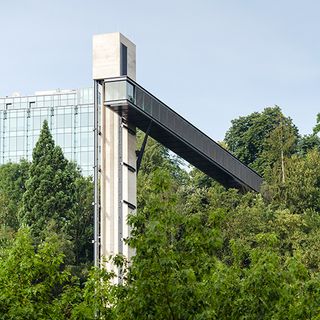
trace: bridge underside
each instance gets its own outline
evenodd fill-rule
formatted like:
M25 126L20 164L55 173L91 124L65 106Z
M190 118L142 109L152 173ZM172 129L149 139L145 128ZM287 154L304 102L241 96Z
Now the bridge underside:
M202 154L195 148L193 146L182 140L173 133L166 130L159 124L155 122L149 117L141 112L131 103L126 104L108 105L108 107L115 111L125 119L125 121L145 132L149 131L149 135L157 141L194 166L209 176L228 188L236 188L245 191L252 189L255 191L259 191L259 190L251 188L235 177L231 175L223 168L212 162L212 160ZM152 121L150 128L149 129L150 121Z

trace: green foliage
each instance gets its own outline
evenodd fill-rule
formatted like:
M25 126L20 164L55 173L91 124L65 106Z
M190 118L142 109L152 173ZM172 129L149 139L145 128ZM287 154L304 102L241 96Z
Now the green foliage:
M318 135L320 131L320 112L317 116L316 123L315 127L313 128L313 132L310 134L302 136L299 141L298 146L298 153L301 155L305 155L309 151L316 149L320 152L320 139Z
M311 284L319 283L319 279L310 277L298 257L289 258L283 263L277 254L266 247L263 250L259 249L254 249L250 251L249 259L251 260L250 266L244 269L235 267L226 268L221 266L219 270L213 272L210 279L212 289L210 296L211 301L209 311L207 309L205 313L211 315L205 319L302 319L311 318L318 315L317 306L319 302L319 293L317 287ZM267 237L262 237L266 240Z
M300 138L298 145L298 154L302 155L302 156L307 154L307 152L311 150L316 149L319 151L320 151L320 139L317 134L311 134L309 135L305 135Z
M169 173L157 169L152 175L152 183L148 186L149 190L145 194L145 207L135 215L131 216L129 222L133 227L132 236L129 243L137 249L128 277L128 282L125 293L121 298L122 302L117 305L117 314L120 319L191 319L202 307L202 280L205 275L215 263L214 253L221 244L221 240L216 225L216 217L214 212L208 216L199 212L195 214L185 214L176 210L176 199Z
M320 113L317 114L316 124L314 128L313 129L313 134L318 134L320 131Z
M208 202L194 201L202 197L195 191L187 197L187 203L182 212L177 199L178 193L173 192L173 186L168 175L161 171L152 175L152 181L145 193L146 202L143 210L130 218L134 229L131 243L137 250L124 287L115 308L117 319L297 319L316 318L319 314L318 306L320 301L318 263L315 252L320 220L315 220L311 213L302 215L291 213L288 209L280 210L265 203L262 197L251 194L242 196L232 190L226 191L220 188L203 186L201 190L207 190ZM313 246L308 250L309 245Z
M23 160L18 163L10 163L0 166L0 224L13 229L13 230L17 230L19 227L18 217L17 214L21 204L22 197L25 191L25 184L28 178L29 168L30 164Z
M89 263L93 260L93 246L91 241L93 238L93 209L92 205L93 195L93 184L91 178L85 178L80 175L76 174L74 182L73 206L69 216L69 222L66 228L66 233L73 243L73 250L75 257L75 265Z
M266 192L269 193L268 197L275 203L283 207L288 207L292 212L301 213L308 209L311 209L320 212L320 153L316 150L312 150L305 155L305 157L294 156L286 161L286 178L285 183L278 183L277 180L271 182Z
M64 288L65 284L69 282L70 278L69 273L60 271L63 260L63 254L60 249L58 239L56 238L42 243L36 251L33 245L31 236L28 229L21 229L17 234L16 238L13 245L6 249L0 259L0 305L1 319L62 319L62 315L59 309L56 308L56 302Z
M185 170L181 169L182 162L179 158L170 154L168 149L163 146L150 137L148 137L146 147L143 156L140 169L137 178L137 199L138 207L144 208L145 202L145 198L144 196L147 191L151 182L150 177L154 171L160 169L169 172L173 179L173 183L175 186L176 191L180 185L184 185L188 180L188 176ZM144 136L141 131L137 131L137 143L138 149L140 149Z
M149 139L138 178L138 212L128 218L133 231L127 243L136 249L136 254L128 265L121 256L114 258L125 270L125 282L115 286L109 281L115 276L107 271L82 267L92 256L92 183L90 179L83 178L76 166L65 159L60 148L56 147L46 122L34 151L32 163L10 164L0 167L0 220L0 319L225 319L320 319L320 258L319 254L320 220L319 210L320 154L317 148L317 128L310 139L301 138L297 148L297 130L289 118L285 118L278 106L234 120L226 138L228 145L242 160L263 172L267 181L261 195L251 193L241 194L236 190L227 190L194 168L188 174L181 165L181 161L153 140ZM19 223L29 224L30 228L22 228L15 234ZM143 139L139 133L139 144Z
M278 181L278 184L285 182L286 178L286 164L287 160L291 155L295 153L297 145L297 136L294 128L286 123L286 120L282 114L280 114L278 119L279 123L277 127L272 131L267 139L266 138L264 149L261 155L262 163L266 164L264 171L265 178L268 180L268 176L271 176ZM269 172L272 171L272 174Z
M52 233L38 246L34 245L30 229L24 228L19 230L13 243L0 253L0 319L7 319L93 319L99 314L99 319L113 319L113 312L112 305L115 301L115 288L108 282L112 275L103 270L92 269L88 274L85 284L81 286L79 278L72 276L68 270L64 268L64 255L62 251L61 242L57 234Z
M280 107L276 106L272 108L266 108L260 113L256 112L244 117L240 117L232 121L232 127L226 132L225 141L229 149L235 156L261 174L263 174L268 167L272 167L275 161L280 158L280 154L276 151L281 151L281 147L277 149L278 145L285 147L285 152L291 155L296 147L298 136L298 131L290 118L286 118L282 113ZM289 140L286 138L290 136Z
M29 178L26 183L26 190L23 196L23 204L20 213L21 222L31 226L34 235L39 236L45 229L50 220L54 220L58 230L65 229L69 218L73 203L72 198L75 190L73 180L73 173L67 161L64 157L61 148L55 145L47 123L45 120L39 139L33 151L33 158L29 173Z
M103 269L97 269L93 268L89 273L84 287L80 290L76 290L79 299L75 299L71 313L71 319L93 320L97 318L107 320L115 319L114 316L114 310L113 306L116 301L116 287L110 284L110 279L114 276ZM70 292L66 292L66 296L70 297Z
M155 170L160 168L169 171L174 177L181 178L185 178L185 172L179 167L181 160L177 157L170 155L169 150L156 141L150 137L148 137L147 143L144 154L143 153L143 158L140 169L139 174L145 175L149 175ZM144 134L140 131L137 131L137 144L139 150L144 138Z
M91 179L82 177L76 165L67 161L62 152L61 148L55 144L46 121L45 121L39 138L33 151L33 159L29 171L29 177L25 184L25 191L22 198L22 205L20 209L19 216L21 225L25 224L31 227L31 231L38 241L44 238L48 230L54 231L59 233L68 253L68 263L76 264L87 263L92 260L92 245L91 241L93 233L92 219L92 206L93 186Z

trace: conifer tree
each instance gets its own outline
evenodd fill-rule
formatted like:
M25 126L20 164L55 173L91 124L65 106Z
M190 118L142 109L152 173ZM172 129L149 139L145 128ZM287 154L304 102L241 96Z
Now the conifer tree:
M33 158L29 173L29 178L26 183L26 190L23 196L22 205L19 216L21 222L30 226L33 233L37 237L41 235L51 221L54 221L55 227L59 230L64 231L68 226L69 218L73 207L74 185L74 172L64 156L60 147L55 145L52 135L51 135L47 121L44 121L40 136L33 151Z

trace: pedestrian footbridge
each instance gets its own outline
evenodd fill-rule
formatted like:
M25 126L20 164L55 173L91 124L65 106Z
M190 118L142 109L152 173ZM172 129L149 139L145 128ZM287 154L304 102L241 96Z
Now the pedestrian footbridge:
M245 165L238 159L225 149L153 95L127 76L104 79L104 105L116 112L128 123L140 129L184 159L188 162L228 188L236 188L244 191L251 190L259 192L262 182L262 178L256 172ZM202 109L198 106L200 113Z

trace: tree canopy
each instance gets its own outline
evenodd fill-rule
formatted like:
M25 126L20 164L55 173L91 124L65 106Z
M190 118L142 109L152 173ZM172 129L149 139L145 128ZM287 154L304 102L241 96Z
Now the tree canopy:
M26 183L26 190L23 196L22 203L22 207L20 213L20 218L22 222L31 227L35 235L39 235L45 228L52 219L57 225L57 229L65 228L71 212L73 203L72 198L75 191L73 180L73 173L68 165L68 161L65 158L60 147L55 144L49 129L48 123L45 121L39 138L34 148L32 161L29 172L29 177Z
M281 158L281 152L289 156L295 152L297 145L299 136L297 127L295 126L290 118L284 116L279 106L265 108L262 112L255 112L247 116L240 117L231 121L232 125L225 135L225 141L229 149L235 156L261 174L264 174L266 169L271 166Z
M265 182L261 194L250 193L242 194L234 189L226 189L194 168L188 168L165 148L153 140L149 139L138 177L138 210L128 217L132 232L128 242L137 251L130 264L121 256L113 257L124 269L125 281L119 285L112 284L113 273L89 267L92 256L92 183L90 178L84 178L75 164L67 161L59 147L55 145L46 122L34 151L32 163L8 164L0 167L0 200L2 207L0 211L0 318L8 319L198 319L320 319L320 258L319 254L320 214L320 153L317 144L317 126L309 136L311 140L301 137L291 119L284 116L278 106L234 120L226 136L227 146L245 162L264 174Z

